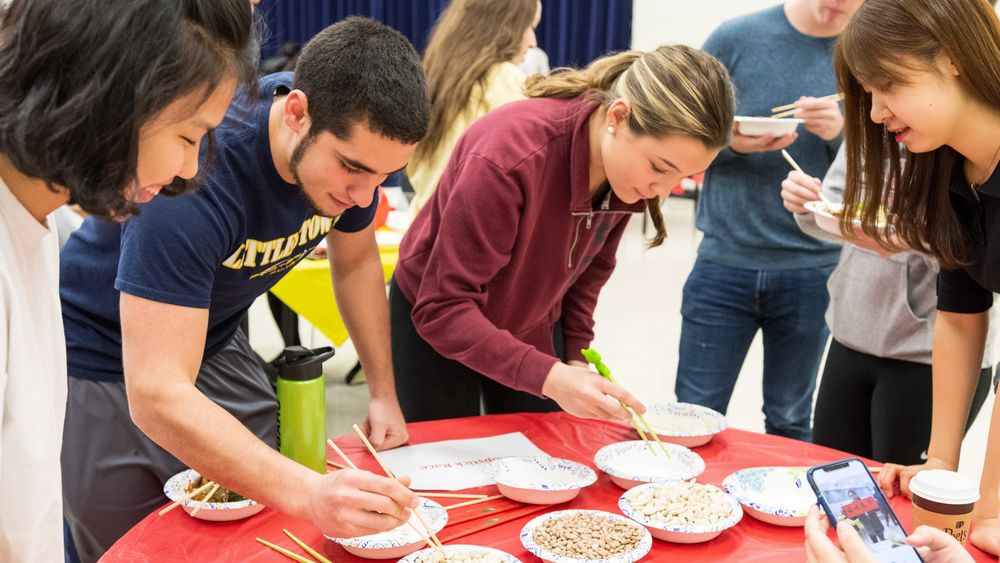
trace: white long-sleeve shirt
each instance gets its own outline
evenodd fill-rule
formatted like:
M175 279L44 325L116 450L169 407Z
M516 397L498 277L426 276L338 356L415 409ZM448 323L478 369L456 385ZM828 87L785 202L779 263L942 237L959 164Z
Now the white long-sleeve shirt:
M62 505L60 455L67 386L65 347L58 288L58 236L51 216L41 225L22 205L0 180L0 561L5 563L24 562L61 562L63 558Z

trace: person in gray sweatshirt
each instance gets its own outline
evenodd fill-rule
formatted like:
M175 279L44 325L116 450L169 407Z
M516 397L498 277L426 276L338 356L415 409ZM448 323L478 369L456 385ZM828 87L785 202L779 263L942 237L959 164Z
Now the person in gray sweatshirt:
M803 232L823 241L844 244L838 264L828 281L829 303L825 318L832 336L816 402L812 436L815 443L879 461L907 465L925 462L931 427L931 354L937 303L936 284L939 267L935 258L913 250L889 254L859 231L848 241L817 226L814 215L802 206L807 202L819 200L820 190L832 203L842 202L847 168L846 152L842 146L822 181L793 170L782 183L782 200ZM988 394L992 361L989 340L966 428L970 427Z

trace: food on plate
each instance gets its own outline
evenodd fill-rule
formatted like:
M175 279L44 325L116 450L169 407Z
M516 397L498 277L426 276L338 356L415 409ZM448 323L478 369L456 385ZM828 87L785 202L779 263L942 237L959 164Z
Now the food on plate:
M584 512L578 512L550 519L540 524L533 532L533 540L539 547L556 554L567 557L589 559L606 559L635 550L644 536L644 530L638 525L619 520L611 520L602 516Z

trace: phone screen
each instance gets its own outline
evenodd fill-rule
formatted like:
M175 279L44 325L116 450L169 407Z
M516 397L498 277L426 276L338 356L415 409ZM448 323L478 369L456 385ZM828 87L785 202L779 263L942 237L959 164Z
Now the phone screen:
M915 549L905 543L906 533L865 465L859 459L849 459L810 469L808 479L816 494L820 504L833 522L847 521L856 528L863 541L882 563L918 563L922 561Z

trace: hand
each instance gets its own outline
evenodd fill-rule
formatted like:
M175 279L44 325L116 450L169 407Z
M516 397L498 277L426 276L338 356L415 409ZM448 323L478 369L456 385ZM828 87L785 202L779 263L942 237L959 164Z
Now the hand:
M844 240L858 247L874 252L883 258L888 258L894 255L897 251L891 251L885 248L861 230L860 227L855 227L854 236L843 236Z
M418 506L418 496L408 489L409 477L402 477L397 481L362 470L346 469L326 474L317 474L306 486L307 503L305 511L308 519L323 533L332 537L354 537L382 532L404 524L409 520L410 510Z
M812 177L800 172L794 170L789 172L787 178L781 182L781 195L784 206L790 212L799 214L809 212L804 206L805 203L821 199L819 195L822 183L819 179Z
M1000 519L995 517L991 518L977 519L974 516L972 524L972 531L970 535L970 540L974 546L995 556L1000 556Z
M804 120L803 126L808 131L818 136L823 140L830 141L839 136L844 126L844 118L837 101L833 100L823 100L811 97L802 97L794 103L796 110L793 116Z
M641 414L645 412L645 406L622 387L607 380L585 367L570 365L558 361L547 375L541 392L556 401L564 411L578 417L627 422L632 416L620 405L619 400Z
M805 528L807 562L812 563L878 563L878 559L866 546L853 525L847 522L840 522L837 528L837 535L840 543L839 547L827 536L830 526L828 518L820 512L818 508L813 505L806 519Z
M376 450L381 450L395 448L407 442L408 436L405 420L396 396L389 398L374 398L370 400L366 419L360 426Z
M885 464L878 477L879 486L887 498L891 498L900 492L906 496L911 497L909 485L911 479L920 471L926 469L944 469L953 471L957 469L940 458L929 457L925 463L920 465L903 466L895 464Z
M907 543L916 548L920 556L925 563L972 563L974 559L960 542L949 534L935 528L927 526L920 526L907 539Z
M746 154L764 152L770 152L780 150L789 146L797 139L797 133L793 132L783 136L776 137L770 134L761 136L750 136L742 135L739 131L739 123L734 123L733 134L733 138L730 144L730 149L741 154Z

